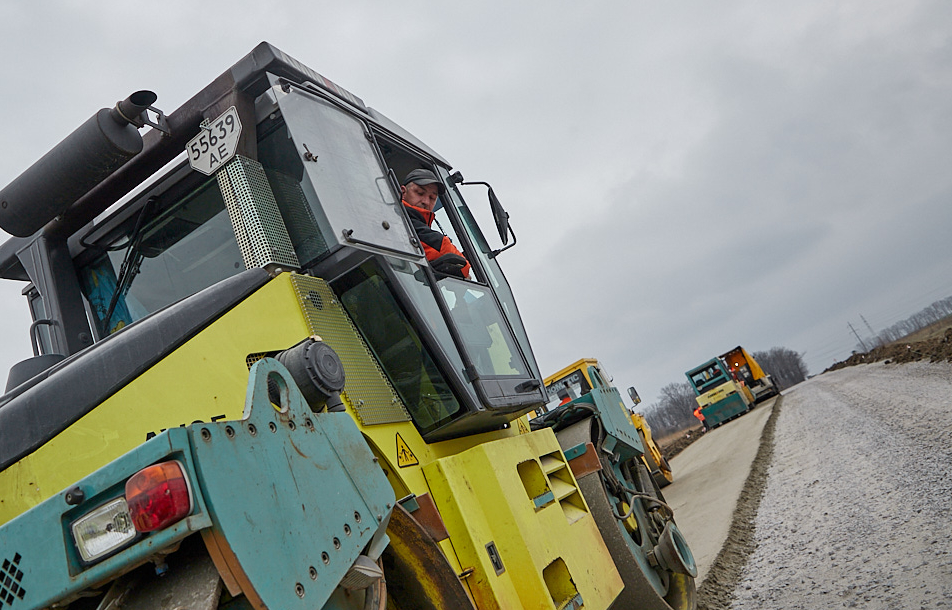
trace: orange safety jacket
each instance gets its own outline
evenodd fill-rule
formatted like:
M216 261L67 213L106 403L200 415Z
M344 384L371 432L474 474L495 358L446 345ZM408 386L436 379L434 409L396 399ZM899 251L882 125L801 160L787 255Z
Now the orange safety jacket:
M425 256L428 261L432 261L443 255L450 253L465 257L453 244L450 239L438 231L430 228L435 217L434 213L411 205L403 201L412 225L423 247ZM464 277L469 277L471 267L468 261L461 271Z

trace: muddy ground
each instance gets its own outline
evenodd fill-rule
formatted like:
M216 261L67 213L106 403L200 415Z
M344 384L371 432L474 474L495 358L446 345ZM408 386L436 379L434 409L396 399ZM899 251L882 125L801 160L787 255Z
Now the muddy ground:
M670 460L703 435L702 430L699 425L696 429L683 433L673 439L666 439L658 445L666 458Z
M898 365L893 357L875 364L847 367L817 377L788 390L766 426L748 483L735 512L728 540L699 590L700 607L708 610L768 608L801 609L828 608L952 608L952 449L952 364L919 362Z
M824 372L838 370L848 366L878 362L882 361L888 363L904 363L925 360L931 362L952 362L952 328L946 328L940 335L921 341L898 341L887 345L874 348L867 353L855 353L846 360L836 363Z

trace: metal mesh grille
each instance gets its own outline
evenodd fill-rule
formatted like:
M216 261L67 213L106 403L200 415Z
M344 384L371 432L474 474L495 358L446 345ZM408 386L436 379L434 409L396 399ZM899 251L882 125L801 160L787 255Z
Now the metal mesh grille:
M0 570L0 608L12 605L15 600L24 598L26 591L20 584L24 575L19 568L19 564L22 558L20 554L16 553L12 559L7 558L3 560Z
M260 360L265 357L269 355L269 352L259 352L246 355L246 367L250 370L253 365Z
M367 425L402 422L411 420L408 411L394 390L347 314L343 310L329 286L321 279L294 274L291 279L311 334L319 336L338 353L344 366L346 377L346 388L342 394L345 400L351 405L362 424Z
M257 161L237 155L215 174L229 213L246 268L262 268L270 264L298 269L299 263L263 168Z

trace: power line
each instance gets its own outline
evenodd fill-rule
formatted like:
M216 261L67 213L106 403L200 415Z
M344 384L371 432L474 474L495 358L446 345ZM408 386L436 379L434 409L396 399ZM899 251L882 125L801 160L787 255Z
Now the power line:
M916 296L912 296L906 295L906 298L892 303L887 310L876 316L878 325L885 327L889 326L893 323L906 318L923 309L932 303L948 297L952 291L952 286L942 286L931 290ZM918 306L917 310L910 313L910 310L918 303L923 303L926 299L930 302ZM938 299L933 296L940 293L947 295Z

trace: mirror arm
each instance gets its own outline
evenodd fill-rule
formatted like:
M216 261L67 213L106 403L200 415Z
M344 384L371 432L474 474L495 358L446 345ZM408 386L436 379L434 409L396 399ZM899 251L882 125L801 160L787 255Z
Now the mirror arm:
M515 234L510 225L507 227L509 230L509 232L513 239L512 243L500 249L494 250L489 254L488 258L493 259L501 253L516 245L517 239Z
M460 172L456 171L450 177L451 181L460 185L482 185L487 187L490 205L500 239L505 246L508 240L508 235L513 234L509 222L509 215L505 210L494 193L492 187L489 183L481 181L475 181L465 182ZM515 244L515 242L511 245L494 252L490 258L494 258L500 252Z

